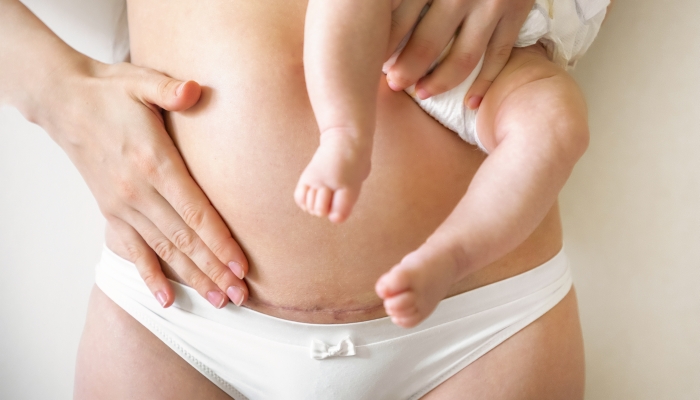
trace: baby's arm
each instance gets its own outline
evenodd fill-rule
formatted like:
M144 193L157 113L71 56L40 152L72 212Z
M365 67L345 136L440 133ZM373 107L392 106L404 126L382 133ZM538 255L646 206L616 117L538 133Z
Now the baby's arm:
M488 91L479 110L478 130L480 138L490 153L475 175L465 195L448 218L420 248L407 256L377 282L377 291L394 322L405 327L414 326L430 314L440 300L445 297L452 284L512 251L532 233L551 209L574 166L588 145L587 111L583 97L571 77L548 60L542 52L529 48L515 51L509 63Z
M391 23L392 2L388 0L310 0L308 7L305 26L304 55L304 66L308 92L321 134L321 145L303 174L295 193L295 199L301 208L314 215L327 216L334 222L341 222L347 218L359 194L361 184L369 173L372 141L376 120L376 101L382 65L387 48Z

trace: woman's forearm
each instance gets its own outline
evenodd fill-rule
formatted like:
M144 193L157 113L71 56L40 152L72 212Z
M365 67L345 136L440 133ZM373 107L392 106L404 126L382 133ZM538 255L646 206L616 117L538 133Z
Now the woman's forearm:
M19 109L27 119L40 125L66 153L82 175L116 236L112 235L128 253L124 256L136 264L146 283L163 307L171 305L175 295L161 268L157 255L168 263L176 273L219 309L230 299L239 306L247 296L247 286L242 280L247 270L247 260L223 221L189 173L180 155L164 127L161 109L183 112L198 102L202 90L197 83L179 81L153 70L124 63L109 65L100 63L74 50L60 39L17 0L0 0L0 105L9 104Z
M43 113L40 111L50 106L53 83L61 80L67 74L80 68L87 68L91 60L70 47L57 36L28 9L18 0L0 0L0 105L4 104L14 106L30 121L40 123Z

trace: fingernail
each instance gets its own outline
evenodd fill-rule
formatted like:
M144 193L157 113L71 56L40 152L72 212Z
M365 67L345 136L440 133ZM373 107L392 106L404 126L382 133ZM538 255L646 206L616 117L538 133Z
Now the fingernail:
M424 100L432 96L425 90L426 89L421 88L416 91L416 95L419 99Z
M468 99L467 103L467 107L472 110L473 110L477 109L480 105L482 98L481 96L472 96Z
M399 91L403 89L398 85L390 80L388 76L387 77L387 82L389 87L394 91Z
M182 82L177 88L175 93L178 97L182 92L186 83L187 82Z
M156 297L158 301L161 305L164 308L167 302L167 296L164 292L160 291L156 292Z
M229 267L236 276L240 279L244 279L244 272L242 267L239 263L232 261L228 263Z
M218 291L210 291L208 292L207 293L207 298L210 303L217 308L221 308L224 306L225 300L225 296L221 293Z
M241 289L235 286L232 286L227 289L227 293L230 299L238 306L242 305L243 299L243 293Z

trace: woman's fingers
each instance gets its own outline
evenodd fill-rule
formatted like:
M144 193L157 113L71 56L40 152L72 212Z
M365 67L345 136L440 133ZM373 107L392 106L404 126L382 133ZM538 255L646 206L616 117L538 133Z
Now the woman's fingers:
M145 69L142 73L141 79L136 79L131 82L130 92L134 94L138 99L147 104L155 105L163 109L170 111L183 111L190 108L197 103L201 94L201 88L198 83L191 81L181 81L172 78L153 70Z
M404 0L392 13L392 22L389 43L386 56L388 59L399 47L399 46L416 24L424 7L427 4L428 0Z
M175 210L177 214L165 212L152 221L160 228L170 227L167 231L163 231L182 253L192 257L197 265L202 266L202 262L214 262L205 255L212 253L241 279L247 274L248 264L245 255L218 213L192 178L184 164L180 155L162 126L152 127L160 132L158 137L168 139L159 143L159 151L148 153L149 159L139 161L144 165L148 165L146 177L165 201L163 210ZM201 87L193 81L183 82L171 78L152 70L146 70L147 78L131 89L140 100L149 105L154 104L167 110L180 111L188 108L197 102L201 93ZM156 213L136 207L150 217ZM182 226L182 220L191 229ZM148 210L155 210L151 203Z
M118 241L126 259L135 264L138 271L141 277L158 302L165 308L169 307L173 303L175 296L169 281L162 271L159 261L155 253L147 244L139 234L128 224L117 218L110 218L108 222L108 228L106 231L106 240L108 244L114 241ZM116 243L109 246L113 248Z
M505 66L510 56L513 46L517 39L519 33L520 27L524 21L512 21L503 19L499 22L486 49L483 66L479 74L467 93L465 97L465 105L472 110L478 108L485 94L492 83L500 73Z
M152 249L189 285L216 307L221 308L228 302L227 295L237 305L242 304L247 296L247 288L244 282L239 279L226 267L218 263L212 263L205 265L200 269L193 261L179 250L151 221L136 210L132 210L129 214L127 223L134 227Z
M163 154L167 157L158 168L153 169L153 175L149 179L165 202L149 201L146 208L138 208L145 214L166 234L179 250L191 257L196 264L203 267L203 263L223 263L240 279L244 278L248 271L247 259L225 223L188 172L177 151L174 146L163 150ZM216 259L208 257L213 253Z
M415 29L408 42L395 63L389 70L387 74L387 80L392 90L402 90L416 83L420 78L426 74L431 66L438 58L450 41L458 27L464 18L464 11L458 13L449 1L435 1Z
M433 72L420 80L416 87L416 92L419 98L424 99L442 93L455 87L467 78L478 64L486 48L496 23L480 14L472 14L466 21L453 43L446 58L439 64Z
M532 8L534 0L434 0L424 17L418 22L407 44L395 62L393 56L385 65L389 86L395 90L405 89L418 81L415 88L416 97L424 99L450 90L466 80L484 57L483 68L465 100L470 108L476 108L489 86L505 65L522 26ZM428 4L420 0L406 0L392 13L393 24L390 48L394 48L413 27L411 18L415 18L418 6ZM440 63L427 77L428 68L439 58ZM450 47L446 47L461 24L460 31Z
M196 218L196 224L192 220L186 221L172 208L176 205L161 197L157 193L153 193L150 200L142 205L138 211L151 221L177 249L185 255L204 271L207 267L219 269L224 268L228 269L240 279L244 278L245 271L241 265L233 262L222 263L191 226L200 225L207 229L199 229L208 232L207 219L203 216L207 213L206 208L209 204L194 204L187 207L199 209L191 213L200 213ZM223 231L218 236L224 236ZM232 237L230 240L234 243Z

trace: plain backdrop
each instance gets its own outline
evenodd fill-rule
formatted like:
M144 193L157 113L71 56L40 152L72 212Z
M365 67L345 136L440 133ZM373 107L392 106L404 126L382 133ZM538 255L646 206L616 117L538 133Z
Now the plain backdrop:
M592 142L561 196L567 251L571 257L580 304L587 356L587 399L683 400L700 398L700 95L700 1L618 0L597 41L573 73L589 100ZM102 244L104 222L87 187L64 153L40 128L25 122L17 111L5 107L0 112L0 399L71 399L76 351L84 320L88 296ZM32 0L26 2L70 44L93 57L106 61L110 60L120 0Z

